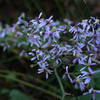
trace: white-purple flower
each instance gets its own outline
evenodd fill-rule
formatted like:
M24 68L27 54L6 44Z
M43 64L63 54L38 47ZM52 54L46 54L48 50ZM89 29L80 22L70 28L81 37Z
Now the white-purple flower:
M88 67L88 71L81 70L82 76L83 80L84 78L84 83L87 84L89 84L92 78L92 77L95 73L99 73L100 71L100 70L93 71L90 67Z

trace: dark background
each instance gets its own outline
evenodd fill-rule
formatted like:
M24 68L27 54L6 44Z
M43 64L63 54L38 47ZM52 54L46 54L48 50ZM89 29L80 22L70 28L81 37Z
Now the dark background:
M66 17L71 19L74 20L79 20L83 18L86 18L90 16L95 16L100 17L100 0L0 0L0 21L4 22L5 23L10 23L15 22L17 17L23 12L25 12L27 17L32 17L36 16L41 12L43 12L44 16L45 16L49 17L47 16L53 15L54 17L54 18L58 19L62 19L62 17Z

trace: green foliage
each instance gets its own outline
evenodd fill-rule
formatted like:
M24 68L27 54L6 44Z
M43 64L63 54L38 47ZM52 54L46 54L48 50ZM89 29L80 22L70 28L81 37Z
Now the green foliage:
M8 73L6 76L7 81L8 80L16 78L16 74L12 73Z
M31 96L29 96L19 90L15 89L11 89L13 90L2 88L4 89L1 89L0 93L3 94L5 94L9 96L9 100L32 100Z
M10 98L10 100L32 100L30 96L28 96L24 93L18 90L13 89L9 94Z

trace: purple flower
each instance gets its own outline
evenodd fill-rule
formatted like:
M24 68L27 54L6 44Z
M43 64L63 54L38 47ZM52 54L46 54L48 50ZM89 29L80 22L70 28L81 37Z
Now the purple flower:
M68 19L64 19L63 21L68 24L70 25L73 24L73 21L72 21Z
M73 63L77 63L78 61L78 64L85 65L85 64L87 57L79 53L73 61Z
M92 75L96 73L100 72L100 70L93 71L89 66L88 68L88 72L86 71L82 71L80 72L84 75L82 76L91 75Z
M38 74L45 72L46 74L46 79L48 79L48 75L51 74L52 74L53 71L46 68L39 68L38 70Z
M75 88L77 89L81 89L79 90L84 91L86 87L83 80L81 75L80 75L76 77L75 80Z
M74 85L75 89L81 89L79 90L84 91L86 87L83 80L81 75L79 75L74 79L72 79L68 71L68 66L66 66L66 71L63 76L63 78L68 78L70 82Z
M4 38L5 37L5 33L4 32L0 32L0 38Z
M100 72L100 70L93 71L89 66L88 68L88 72L83 70L81 70L83 80L84 78L85 80L84 84L85 82L85 84L89 84L92 78L91 76L92 76L96 73Z
M66 71L63 76L63 78L68 78L69 79L71 83L75 83L74 82L70 76L68 70L68 66L66 66Z

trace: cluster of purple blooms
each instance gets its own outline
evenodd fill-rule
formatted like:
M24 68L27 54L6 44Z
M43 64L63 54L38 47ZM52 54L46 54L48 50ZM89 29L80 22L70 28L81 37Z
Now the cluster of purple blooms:
M91 85L91 81L93 80L93 76L97 73L100 73L100 70L93 71L91 68L92 67L87 67L89 68L85 67L84 67L80 69L80 74L76 76L74 76L74 79L71 75L71 73L69 73L68 68L68 66L66 66L66 71L64 75L63 74L63 78L67 78L69 80L72 85L73 83L74 88L76 89L80 89L83 94L83 95L92 94L92 100L96 100L96 93L100 93L100 90L96 90L92 88L94 87ZM84 69L89 69L87 71Z
M4 46L4 50L12 47L13 44L19 48L23 46L28 46L31 48L27 51L31 51L27 54L31 56L31 61L36 61L37 65L39 66L38 71L39 74L45 72L46 76L46 80L48 78L49 74L52 74L54 69L58 67L65 66L70 64L79 65L83 66L79 74L73 77L68 71L69 67L68 66L66 67L66 71L63 77L68 79L70 83L72 83L74 88L80 90L83 94L84 95L89 94L93 94L92 98L95 100L95 94L100 92L99 90L95 90L92 86L90 86L92 78L93 77L95 73L99 73L100 71L100 70L94 71L90 67L93 66L100 64L99 58L100 56L100 20L94 17L91 17L88 19L78 23L76 25L72 26L73 22L65 18L63 22L58 21L54 21L52 16L47 19L42 18L42 13L40 13L40 15L34 19L29 21L29 22L24 20L24 14L23 14L19 17L17 22L11 27L7 25L5 29L0 29L0 46ZM23 49L20 54L21 55L23 56L25 54L25 50ZM9 36L11 36L11 37L12 44L9 43ZM24 42L23 40L19 42L17 39L19 39L19 37L23 39L24 37ZM2 41L3 37L5 39ZM69 60L69 62L65 61ZM0 27L2 26L1 24Z
M73 46L72 50L71 50L74 56L76 56L76 59L74 59L73 63L78 62L79 64L86 65L95 65L95 61L94 63L93 59L98 59L100 56L100 24L99 19L93 18L95 17L90 17L90 19L86 20L84 20L76 25L72 27L71 27L69 31L74 34L73 35L73 36L72 40L74 45Z
M85 65L87 66L96 65L95 61L94 60L99 58L100 56L100 39L99 41L100 36L99 19L92 17L91 18L87 20L83 20L83 21L78 23L77 25L73 26L72 25L68 31L67 29L67 25L60 25L62 24L58 22L54 22L52 19L52 15L50 18L46 19L41 18L42 13L40 13L39 17L38 17L35 19L30 21L29 23L31 24L29 28L28 34L29 36L29 41L31 44L31 45L33 48L32 52L28 53L33 56L31 60L33 60L37 59L37 63L42 71L40 72L46 71L44 70L45 68L47 72L47 68L51 66L50 64L50 60L53 60L54 63L58 65L58 64L62 62L61 56L62 57L67 54L73 56L73 60L72 63L75 64ZM68 39L72 42L70 43L66 42L67 38L67 34L70 34L73 33L71 39ZM65 42L60 41L60 39L64 36L62 35L66 35L66 40L62 40Z
M68 31L67 28L67 24L63 25L60 25L62 24L58 22L54 22L52 19L52 15L50 18L46 19L41 18L42 13L35 19L30 21L31 24L29 28L29 34L28 32L29 38L29 43L30 41L32 48L33 46L32 52L31 52L28 54L32 56L31 60L33 61L36 60L39 67L38 72L39 74L43 72L47 73L46 74L46 78L48 78L48 74L52 74L54 68L62 64L63 60L62 58L67 59L67 55L72 57L71 62L72 64L81 65L83 66L81 70L80 71L80 75L78 75L73 79L70 75L68 71L68 66L66 67L66 71L64 75L65 77L65 78L69 79L70 83L72 83L75 89L78 89L82 91L83 93L83 95L88 94L93 94L92 98L95 100L95 94L100 92L99 90L94 90L90 85L92 78L93 75L100 72L100 70L94 71L91 68L91 66L97 65L96 59L97 60L98 60L100 56L100 24L99 19L92 17L88 18L90 19L84 20L75 25L70 27ZM71 42L70 43L67 41L67 35L71 33L72 37L71 39L68 38ZM66 39L62 41L61 40L63 36L66 36ZM88 71L84 70L88 68ZM88 91L85 90L89 89L88 90Z
M3 47L3 51L5 51L9 49L11 49L11 50L15 48L21 49L20 48L26 47L30 44L27 42L27 32L28 22L24 20L25 14L24 16L24 12L19 18L18 16L18 21L14 24L11 26L7 24L6 24L3 29L3 25L1 23L0 25L0 46ZM23 56L27 55L26 50L22 49L21 50L19 55L22 56Z
M60 24L57 20L55 23L52 19L52 15L50 18L46 19L41 18L42 13L40 13L40 15L35 19L30 21L29 24L30 24L28 33L29 37L29 43L30 41L32 48L33 46L32 52L31 52L28 54L32 56L31 60L33 60L31 61L37 60L37 64L39 65L38 73L40 73L45 72L46 74L46 78L48 78L48 74L51 74L52 73L51 66L52 68L52 63L54 63L56 67L56 65L60 64L58 63L62 63L61 62L60 56L61 57L63 53L67 51L67 48L65 47L61 44L59 44L59 39L60 39L62 34L66 34L66 27L68 26L64 25L60 25Z

